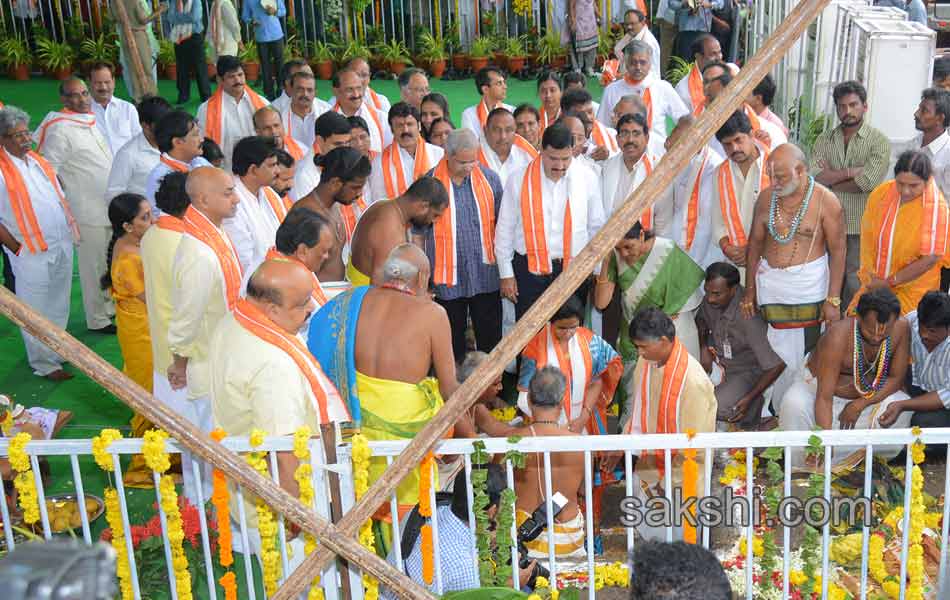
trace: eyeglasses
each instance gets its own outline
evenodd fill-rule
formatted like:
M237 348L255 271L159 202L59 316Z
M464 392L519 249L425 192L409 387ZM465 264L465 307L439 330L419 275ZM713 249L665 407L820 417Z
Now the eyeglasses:
M718 81L724 85L728 85L728 84L731 79L729 75L724 73L716 77L708 79L704 79L704 85L708 85Z
M89 90L81 90L83 91L66 94L62 94L63 97L68 98L75 98L77 97L86 98L90 96Z
M616 135L618 139L624 138L639 137L643 137L643 132L634 130L619 130Z
M29 138L31 135L29 130L23 130L21 131L15 131L4 135L3 137L8 138L14 139Z

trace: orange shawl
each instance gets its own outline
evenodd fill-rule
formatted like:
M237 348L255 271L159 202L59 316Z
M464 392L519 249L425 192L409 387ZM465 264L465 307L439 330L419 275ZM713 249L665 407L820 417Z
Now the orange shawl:
M932 176L927 183L922 196L920 234L920 256L945 256L948 251L948 207ZM883 201L880 208L883 215L878 233L875 269L879 277L886 278L891 274L894 240L897 233L897 218L901 203L896 181L892 180L881 184L887 187Z
M0 171L4 178L13 214L23 238L23 243L31 254L47 251L48 247L37 219L27 185L24 181L19 170L13 162L5 149L0 149ZM28 151L27 156L32 157L39 165L50 182L57 195L69 226L75 239L79 239L78 228L58 182L55 172L52 167L44 158L34 151Z
M276 217L279 224L283 222L294 203L287 197L281 198L269 185L262 188L264 196Z
M352 205L340 205L339 208L343 222L345 233L345 243L349 243L352 239L359 218L368 206L361 195Z
M526 153L532 161L533 160L538 157L538 152L527 140L518 134L515 134L513 140L513 144L510 152L514 152L516 148ZM487 168L491 169L493 168L484 152L484 146L480 143L478 153L478 159L481 165Z
M314 408L318 415L321 424L332 422L349 421L349 413L338 392L322 370L319 364L298 337L281 329L250 301L242 298L233 309L233 314L237 322L251 334L285 352L293 361L309 382L316 403Z
M383 104L379 96L375 91L368 87L367 88L367 94L373 105L377 110L384 110Z
M382 126L376 110L372 106L368 106L366 111L369 115L371 120L374 124L380 140L380 144L384 143ZM333 105L332 110L346 116L337 99ZM314 150L316 154L320 154L314 142ZM358 116L359 111L357 111Z
M642 212L639 220L643 229L652 230L653 228L653 209L651 205ZM645 171L645 177L648 177L652 171L652 164L646 151L644 153L639 161L643 163Z
M618 153L620 149L615 138L609 135L605 126L596 119L593 124L593 128L592 135L595 145L606 147L611 154Z
M685 250L690 250L694 240L696 227L698 219L698 205L703 173L708 160L708 146L703 148L703 158L694 182L687 209L685 240Z
M395 141L383 150L381 161L383 172L385 188L388 200L404 194L408 186L405 178L403 166L398 144ZM424 175L429 169L430 158L426 143L420 135L417 139L413 170L413 182ZM395 173L395 183L392 177Z
M184 233L186 229L185 225L182 219L165 214L162 214L155 222L156 227L161 229L180 233Z
M163 152L160 156L160 162L164 164L175 172L188 173L190 169L189 164L176 159Z
M694 65L689 74L687 83L689 96L692 104L694 114L701 112L705 102L705 97L703 89L703 82L702 75L698 67Z
M316 274L311 271L304 263L294 256L280 253L275 247L271 247L267 252L265 256L265 260L284 260L297 263L304 267L312 276L313 280L313 289L311 295L319 308L326 304L328 300L320 282Z
M433 280L437 285L457 286L457 249L455 236L456 218L454 188L448 172L447 161L443 158L435 168L434 175L445 187L449 197L448 207L433 224L434 242L435 248ZM476 167L471 172L470 179L478 210L483 263L488 264L495 264L494 243L495 209L493 191L481 169Z
M209 99L206 110L206 129L205 136L215 141L219 146L222 145L223 117L223 96L224 92L222 87L219 87ZM255 111L261 108L267 104L266 100L260 96L250 87L245 84L244 93L248 96Z
M293 157L295 161L299 161L303 157L304 153L302 148L292 136L291 119L292 108L288 107L286 115L286 122L283 127L284 131L283 141L285 150Z
M49 127L55 123L63 121L67 121L76 124L87 127L94 127L96 124L95 116L90 119L85 119L69 116L72 115L83 115L83 113L79 113L66 108L59 112L62 116L55 117L41 124L39 130L39 134L36 151L41 151L47 135ZM91 116L92 113L84 113Z
M225 287L225 294L228 307L232 309L239 299L243 274L241 265L232 243L225 233L213 224L207 217L192 206L188 206L183 219L186 233L208 246L215 254L219 262Z
M520 206L529 272L538 275L546 275L552 273L552 262L548 251L543 212L543 191L541 179L542 166L540 157L533 160L525 171L520 197ZM563 236L563 267L566 268L571 258L572 224L570 201L569 196L565 206Z
M652 130L653 117L653 113L651 89L649 87L645 87L641 97L646 107L646 120L648 125ZM631 85L637 86L643 84L643 80L636 80L628 75L624 76L625 81Z
M723 220L726 226L730 244L736 246L745 246L748 242L744 224L742 223L740 206L734 186L734 180L731 167L731 160L727 158L718 168L718 181L719 199ZM770 186L770 180L766 167L769 154L764 148L758 148L761 154L760 183L760 192Z

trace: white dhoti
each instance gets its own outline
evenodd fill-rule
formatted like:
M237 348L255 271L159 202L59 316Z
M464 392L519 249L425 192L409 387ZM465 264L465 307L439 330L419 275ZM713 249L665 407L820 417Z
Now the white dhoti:
M51 245L46 252L31 254L24 246L18 257L7 251L16 282L16 296L62 329L66 328L69 314L73 265L73 248L71 242L66 241ZM21 330L25 344L28 361L35 375L44 376L62 368L62 357L25 331Z
M698 360L700 359L700 347L697 326L696 328L695 317L696 307L689 308L685 308L671 318L675 328L675 335L683 344L689 354Z
M818 381L807 366L803 366L795 373L793 382L786 392L781 404L780 419L780 429L787 431L811 431L816 427L815 408ZM881 428L878 418L892 402L910 398L902 391L897 391L884 400L863 410L855 423L854 429L876 429ZM844 462L852 453L859 452L863 458L864 446L839 446L832 449L832 465ZM839 415L851 400L834 395L832 409L832 429L840 429ZM874 456L887 459L894 458L900 451L902 446L874 446ZM896 429L909 427L913 412L904 410L892 426ZM804 457L804 451L800 449L792 449L792 465L802 465Z
M79 273L86 324L89 329L101 329L112 324L111 318L116 313L110 296L100 285L101 278L109 269L106 253L112 236L111 227L104 226L79 224L81 240L78 250Z
M773 405L776 411L780 411L780 404L785 392L794 381L794 377L804 365L806 352L811 350L806 347L806 335L813 327L821 327L807 313L815 303L823 303L827 295L829 276L828 254L810 262L786 268L774 268L762 257L756 275L756 299L765 319L769 323L767 337L774 351L786 365L786 369L773 386ZM818 320L821 316L819 307Z
M153 395L173 410L204 432L209 434L213 426L210 398L206 397L195 399L189 399L186 388L174 390L165 374L153 372ZM211 498L212 489L211 466L203 461L193 458L190 452L183 451L181 455L182 463L183 488L186 498L195 506L201 506ZM195 480L193 462L198 464L200 481ZM201 493L199 500L199 486Z

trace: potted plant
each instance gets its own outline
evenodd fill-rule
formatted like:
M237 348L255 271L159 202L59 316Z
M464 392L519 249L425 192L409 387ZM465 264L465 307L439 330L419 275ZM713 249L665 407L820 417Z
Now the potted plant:
M538 58L538 62L543 65L547 65L554 69L558 69L563 68L566 64L566 59L567 52L566 48L561 45L560 39L560 35L557 31L549 30L539 42Z
M392 39L387 43L380 45L377 52L386 70L390 71L394 75L399 76L411 62L408 49L404 43L400 40Z
M467 70L469 65L469 60L468 56L464 51L461 44L458 21L454 21L444 32L444 37L446 44L446 51L452 58L452 66L457 71L463 72Z
M444 38L435 36L429 32L424 32L420 37L420 57L428 63L429 70L433 77L440 78L444 72L446 67L446 55Z
M331 79L334 71L334 52L331 46L325 42L317 40L311 45L313 63L311 65L318 78L325 80Z
M74 48L67 42L56 42L55 40L47 38L36 42L37 48L37 56L42 67L54 78L61 81L70 77L73 72L73 64L76 56Z
M87 72L91 65L101 62L114 65L118 62L118 49L115 43L116 40L110 35L102 32L100 35L94 38L91 37L84 40L80 46L80 54L82 57L82 62L83 72Z
M239 50L238 57L241 60L247 81L258 81L260 72L259 56L255 40L249 40L244 44L244 48Z
M365 44L371 51L371 55L369 59L370 70L374 72L387 69L386 61L381 55L381 48L386 44L385 33L382 26L371 26L367 25L364 38Z
M476 72L485 67L488 63L494 47L494 40L489 37L480 37L473 40L469 54L469 60L472 71Z
M339 57L339 61L341 66L352 59L361 58L368 62L372 54L371 50L363 43L356 39L352 39L347 43Z
M32 57L29 46L26 40L18 36L13 36L0 41L0 64L6 67L10 78L19 81L24 81L29 79L30 75L30 65L32 61Z
M159 67L159 72L165 79L176 80L177 76L177 67L173 42L167 39L163 39L159 41L159 48L156 61Z
M509 37L504 47L504 51L507 56L507 67L509 72L513 74L518 73L524 69L527 57L522 39L519 37Z

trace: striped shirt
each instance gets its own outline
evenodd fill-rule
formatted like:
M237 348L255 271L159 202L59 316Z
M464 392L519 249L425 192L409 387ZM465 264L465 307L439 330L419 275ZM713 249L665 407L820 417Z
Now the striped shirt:
M923 344L920 337L918 327L917 311L915 310L905 316L910 325L911 332L912 384L928 392L936 392L946 409L950 409L950 337L946 338L931 353Z
M835 192L845 210L847 235L860 235L862 218L869 193L886 179L890 158L890 142L881 132L869 125L865 118L860 128L852 137L849 143L845 146L841 125L821 133L815 141L812 152L810 169L813 174L820 172L819 162L825 162L828 169L837 170L860 167L863 171L853 180L862 191L857 193L845 192Z

